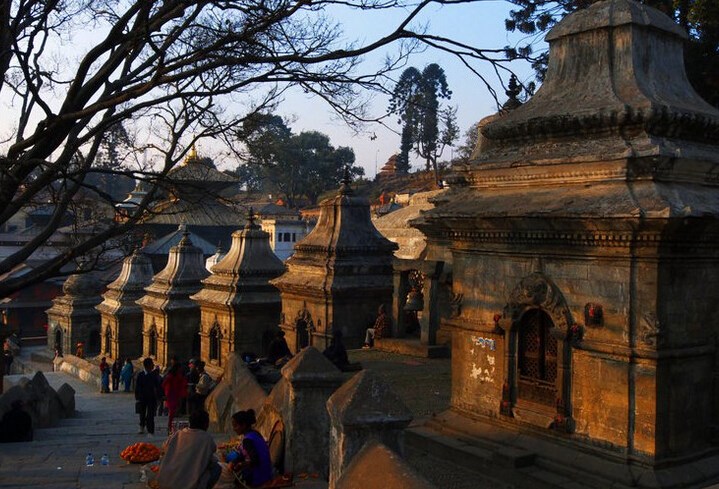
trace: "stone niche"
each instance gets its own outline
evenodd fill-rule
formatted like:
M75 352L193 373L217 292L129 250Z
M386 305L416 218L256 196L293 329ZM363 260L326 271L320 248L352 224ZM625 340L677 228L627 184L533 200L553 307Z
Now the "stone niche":
M232 234L232 245L226 256L211 268L212 274L204 280L202 291L190 297L201 306L201 358L211 365L221 367L232 351L240 353L248 351L263 355L280 318L281 304L279 290L268 282L285 272L285 266L269 247L269 234L261 230L255 222L254 214L250 213L246 227Z
M81 271L68 277L63 286L63 294L53 300L53 305L46 312L48 319L48 348L52 351L57 350L59 354L74 354L78 343L84 343L84 356L93 356L99 354L101 349L100 314L95 308L102 300L101 292L106 284L97 272Z
M143 311L143 355L154 359L156 364L167 365L171 356L177 356L180 361L185 361L192 357L198 357L200 353L200 306L190 299L191 295L197 293L202 285L201 281L209 275L204 266L204 258L201 250L193 245L186 231L177 246L172 247L169 254L167 266L153 278L152 284L145 288L146 295L137 301Z
M101 313L101 324L102 354L114 359L137 358L143 354L142 346L143 315L142 308L135 302L145 294L144 288L151 283L153 276L152 262L140 249L136 249L132 254L124 259L122 269L117 279L108 285L108 289L103 296L104 301L95 308Z
M392 304L393 278L393 252L398 246L383 237L371 223L368 199L354 195L348 175L345 171L345 177L337 196L322 201L318 224L295 248L295 253L286 262L289 271L271 282L279 289L282 297L282 312L280 328L284 329L289 347L293 351L312 345L322 351L329 343L333 330L342 331L347 348L359 347L364 343L365 329L373 324L378 308L383 303L388 311Z
M679 464L693 483L719 475L719 463L706 473L686 468L689 461L716 454L719 410L716 306L719 302L719 112L701 99L690 86L683 69L684 32L661 12L629 0L604 0L568 16L549 33L550 54L546 82L526 104L492 117L482 125L480 149L468 165L457 167L449 191L436 199L437 206L413 222L433 242L450 242L453 256L453 293L464 296L460 315L443 321L442 327L452 329L452 408L467 415L567 443L611 459L654 469Z

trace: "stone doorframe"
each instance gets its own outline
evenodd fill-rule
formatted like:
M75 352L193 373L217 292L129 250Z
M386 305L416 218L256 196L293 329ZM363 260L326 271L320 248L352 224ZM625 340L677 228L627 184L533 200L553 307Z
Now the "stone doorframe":
M564 432L573 433L575 425L571 415L571 342L573 319L563 295L555 283L542 273L535 272L522 279L510 294L501 319L496 326L504 333L505 372L500 413L513 418L517 400L518 362L517 354L518 348L518 331L524 314L533 309L539 309L549 316L553 324L549 334L557 340L557 372L556 385L557 389L556 412L549 427Z

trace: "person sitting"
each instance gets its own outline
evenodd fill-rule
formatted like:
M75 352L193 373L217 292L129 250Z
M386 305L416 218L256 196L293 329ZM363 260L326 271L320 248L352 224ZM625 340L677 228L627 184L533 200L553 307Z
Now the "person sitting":
M365 342L363 348L370 348L374 346L374 340L390 336L392 324L391 318L387 316L385 309L385 305L381 304L378 309L378 315L372 328L367 328L366 333Z
M239 460L230 462L229 469L238 474L243 483L250 487L259 487L273 479L272 463L268 446L262 435L251 427L257 422L254 410L250 409L246 411L238 411L232 415L232 427L237 434L242 436L242 441L235 450L239 453Z
M33 436L32 419L29 413L24 410L24 405L23 401L18 399L11 403L11 409L3 415L0 425L0 442L18 442L33 441Z
M275 334L275 338L271 342L268 348L267 361L274 365L283 360L286 360L293 357L285 338L285 332L281 330Z
M341 331L337 330L333 334L330 344L322 353L336 366L341 370L346 369L349 364L348 354L345 346L342 340L343 335Z
M189 416L189 428L185 428L174 433L164 444L164 455L161 460L158 473L157 480L160 489L176 489L181 488L204 489L211 489L217 482L221 473L221 468L215 455L216 445L213 437L206 431L209 427L209 414L203 410L197 410Z

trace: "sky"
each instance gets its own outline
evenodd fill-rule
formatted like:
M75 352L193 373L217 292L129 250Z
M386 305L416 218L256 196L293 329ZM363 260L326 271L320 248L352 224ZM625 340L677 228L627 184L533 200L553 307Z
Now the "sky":
M397 115L386 118L386 127L380 124L367 124L358 133L339 119L322 99L310 97L298 89L288 93L276 112L290 122L290 126L295 133L313 130L328 134L334 147L347 146L354 150L357 164L365 168L365 175L371 178L399 148L401 127L397 122ZM504 22L512 5L505 0L476 0L472 2L444 6L432 5L418 18L416 24L425 26L428 32L447 37L477 47L498 49L521 41L521 35L506 33ZM410 57L407 64L421 70L428 64L437 63L444 69L449 86L453 93L451 100L443 102L457 108L457 120L461 135L456 144L461 143L468 128L474 123L497 110L497 102L481 80L452 55L429 48ZM349 12L341 6L331 12L332 18L342 25L344 41L370 42L394 29L406 17L406 12L392 10ZM84 51L97 42L102 33L91 29L74 31L67 45L56 46L59 60L64 56L80 59ZM238 162L230 157L218 144L203 139L198 145L199 155L213 157L219 169L234 169ZM387 55L392 55L398 49L394 44L367 56L363 60L362 72L375 72ZM497 93L501 105L506 99L505 92L490 65L475 64L474 68L487 78ZM382 116L388 108L388 97L376 96L371 103L370 113L375 116ZM527 63L515 62L510 67L525 82L533 81L533 74ZM7 117L0 121L0 141L6 138L16 123ZM6 95L0 103L10 109L16 101ZM451 159L454 150L448 149L440 159ZM421 168L424 163L415 158L412 162L414 168ZM503 73L503 83L507 83L509 74ZM395 80L401 73L401 68L393 76Z
M357 134L333 116L331 109L315 98L299 93L292 93L279 108L278 113L295 121L291 126L294 131L316 130L328 134L334 146L348 146L354 149L357 163L365 168L365 174L372 178L390 156L399 150L401 126L397 122L397 117L393 116L387 120L388 128L378 124L366 125L363 133ZM482 1L473 3L432 8L423 20L428 22L430 31L447 36L474 46L489 48L501 48L507 45L513 45L522 38L505 30L504 22L512 5L504 1ZM453 93L452 98L447 103L457 108L458 124L461 134L458 144L464 140L464 134L472 124L497 111L497 103L481 80L453 56L436 50L430 49L412 56L408 64L421 70L430 63L438 63L445 71L449 86ZM400 15L390 16L385 12L363 13L361 20L356 16L337 17L344 25L348 38L355 34L358 39L370 39L372 35L388 29L400 20ZM488 78L498 95L500 104L506 100L506 95L490 66L474 65L481 73ZM533 72L526 63L516 62L510 66L525 83L533 80ZM377 97L372 101L375 114L385 111L388 105L388 98ZM384 57L384 52L379 52L365 58L364 62L377 65ZM424 162L414 159L413 169L421 167ZM442 157L450 160L453 150L449 149ZM505 75L504 79L505 85L509 75Z

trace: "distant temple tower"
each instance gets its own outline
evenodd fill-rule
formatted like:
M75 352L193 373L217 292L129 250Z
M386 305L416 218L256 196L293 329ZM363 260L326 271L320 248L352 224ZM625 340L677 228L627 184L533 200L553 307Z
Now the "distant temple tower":
M347 170L337 197L327 199L322 202L319 220L315 228L295 248L295 254L286 261L288 272L271 282L280 289L282 298L282 320L280 326L287 334L287 341L291 350L296 351L310 344L322 350L329 341L334 330L342 331L347 347L357 347L362 345L366 328L371 325L381 303L389 310L392 303L393 277L393 251L398 247L379 233L370 220L369 202L365 198L353 195Z
M101 292L105 284L95 272L85 272L71 275L63 285L63 295L54 299L52 307L46 311L48 318L48 347L52 350L57 350L62 354L75 354L78 343L83 343L84 356L93 356L99 354L101 349L100 334L100 314L95 308L102 300Z
M490 424L492 437L532 452L544 463L581 481L587 473L604 478L595 487L701 487L719 480L719 368L717 306L719 299L719 111L701 99L689 83L684 70L683 47L687 33L661 12L631 0L604 0L569 15L547 34L550 50L546 80L530 100L482 125L481 151L450 180L450 189L436 200L437 206L412 222L435 244L447 244L453 256L454 312L441 326L452 329L452 410L433 420L434 425L452 429L450 418L461 415Z
M101 322L102 354L115 359L134 358L140 357L143 352L142 338L143 322L143 311L136 301L145 294L144 288L152 282L153 272L151 261L140 249L136 249L132 254L124 259L122 269L117 279L108 285L108 289L103 296L104 301L95 308L101 313Z
M172 247L169 254L167 266L153 278L152 284L146 288L146 295L136 302L143 308L143 356L153 357L158 365L167 365L171 356L177 356L181 361L200 355L200 307L189 297L200 290L202 280L208 276L201 250L193 245L187 232L177 246Z
M263 353L271 336L270 330L275 329L280 318L281 302L279 290L268 282L286 271L282 261L274 254L269 245L269 234L261 230L255 222L255 217L251 210L244 229L233 232L231 249L211 270L212 274L204 280L202 290L190 298L201 306L201 358L210 365L221 367L231 352L251 351L259 355Z

